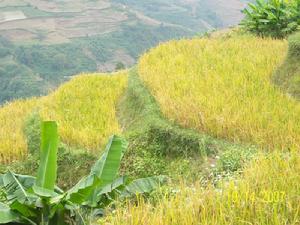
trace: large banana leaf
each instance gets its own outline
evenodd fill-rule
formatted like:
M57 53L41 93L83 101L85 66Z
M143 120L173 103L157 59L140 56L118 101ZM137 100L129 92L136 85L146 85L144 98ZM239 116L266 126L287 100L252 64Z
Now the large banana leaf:
M67 196L67 200L77 204L91 204L96 205L97 199L97 195L102 188L112 183L116 177L118 172L123 154L127 146L127 142L123 139L117 136L112 136L109 140L104 152L100 158L95 164L91 170L90 175L80 180L73 188L69 190ZM85 202L88 198L89 200Z
M9 207L2 203L0 203L0 224L4 224L13 222L17 222L19 221L19 217L13 212L11 210Z
M97 192L97 194L94 198L100 207L104 207L116 199L117 196L124 198L134 196L138 194L142 194L149 193L156 189L163 183L167 180L165 176L157 176L155 177L151 177L139 179L135 180L128 184L128 181L126 177L121 177L117 179L112 183L108 185L107 185Z
M103 187L96 192L96 196L94 196L94 198L97 208L101 208L102 209L104 208L112 202L116 200L124 188L127 183L127 178L125 177L120 177L117 179L112 183ZM96 213L97 214L100 212Z
M10 171L8 171L2 178L3 186L3 190L6 198L6 202L10 205L10 209L17 211L22 215L26 217L34 216L36 215L34 207L36 201L37 201L38 197L28 191L32 186L34 182L33 178L29 176L16 175Z
M37 177L34 188L34 190L38 195L49 197L54 190L56 180L57 172L57 157L58 139L57 126L56 122L52 121L42 122L41 129L41 143L40 162Z
M100 159L96 162L91 171L91 174L93 174L97 176L101 181L102 182L102 186L104 186L113 182L116 177L120 167L122 157L127 147L127 143L123 138L114 135L114 136L110 137L108 144L106 146L105 150Z
M108 194L114 191L118 191L116 192L121 193L121 191L125 186L128 182L127 181L127 177L123 176L124 177L120 177L117 179L112 183L103 187L97 194L97 197L99 197L104 194Z
M113 135L109 140L108 144L107 144L103 154L100 158L95 164L92 169L90 175L95 175L101 180L101 184L93 190L89 197L88 204L91 206L96 206L100 198L98 195L102 188L113 183L118 173L123 155L126 149L128 144L123 138Z
M96 176L94 175L90 175L88 176L83 178L73 187L68 191L67 190L67 195L66 199L72 202L73 203L79 204L83 204L91 194L101 183L100 179Z
M26 187L27 188L31 187L33 185L34 181L35 178L31 176L23 175L16 174L10 171L9 171L5 174L0 175L0 189L2 186L2 188L9 183L9 177L11 173L19 180L21 181L22 185Z
M166 182L167 178L166 176L155 176L153 177L143 178L132 181L130 184L125 187L121 194L121 197L128 197L139 194L149 193L156 189L162 184Z
M32 177L28 176L17 175L10 171L8 171L2 178L3 185L7 200L7 201L11 203L17 200L18 202L23 203L27 202L29 204L33 203L37 198L37 196L30 194L27 190L32 187L33 181Z

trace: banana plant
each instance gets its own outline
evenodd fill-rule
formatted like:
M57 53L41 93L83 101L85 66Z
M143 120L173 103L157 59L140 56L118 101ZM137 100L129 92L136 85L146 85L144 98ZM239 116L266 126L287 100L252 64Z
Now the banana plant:
M245 15L245 19L241 23L242 27L251 32L261 36L270 36L274 38L283 38L299 29L300 25L300 0L256 0L255 3L249 3L247 8L242 11Z
M22 224L43 225L48 225L85 224L80 209L84 207L93 210L103 209L105 207L117 198L121 199L133 196L137 194L149 193L155 189L167 179L163 176L158 176L139 179L131 181L126 177L117 177L120 165L124 152L127 147L127 142L120 137L114 135L110 138L102 155L92 168L90 174L84 177L73 187L65 192L55 185L57 173L57 153L58 141L57 124L53 121L42 122L41 129L41 140L40 163L36 177L16 174L10 171L0 176L0 224L18 223Z

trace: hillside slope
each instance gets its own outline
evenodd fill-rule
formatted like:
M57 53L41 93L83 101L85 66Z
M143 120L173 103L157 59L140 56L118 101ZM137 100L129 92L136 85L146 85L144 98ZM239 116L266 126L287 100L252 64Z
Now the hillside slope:
M189 39L162 44L146 53L141 59L137 70L130 70L127 82L128 70L111 75L100 74L77 76L47 97L9 103L0 109L0 149L5 151L0 152L1 160L8 163L26 154L25 138L22 132L24 123L38 112L43 119L54 119L58 121L62 140L72 146L98 150L101 143L109 134L122 132L130 141L129 149L125 154L121 173L140 177L145 175L168 174L171 179L168 185L151 194L150 198L146 201L142 197L107 209L106 217L99 220L99 224L122 224L163 225L218 224L222 225L233 224L287 224L298 225L300 221L300 199L299 102L287 95L271 83L271 76L278 65L280 65L287 50L287 43L283 41L236 35L226 35L221 37L213 38ZM84 154L70 157L68 152L59 168L66 173L60 178L60 182L68 187L77 179L79 173L87 173L85 166L93 161L94 157ZM30 172L37 163L37 158L21 161L21 171Z
M263 148L274 149L282 149L299 148L300 138L300 103L288 97L271 83L271 76L284 59L287 47L285 41L267 40L245 36L225 39L202 39L173 41L153 49L140 59L139 68L140 75L155 97L166 117L177 122L183 126L206 132L214 136L229 139L238 142L255 143Z
M260 149L273 151L261 151L238 173L232 174L228 177L217 173L217 182L213 174L208 180L202 173L203 167L199 172L201 177L193 176L197 179L194 184L187 183L187 179L192 168L192 160L188 161L189 168L182 173L180 183L176 179L167 191L163 189L154 194L153 201L146 201L142 198L115 210L104 220L99 220L99 224L137 224L148 225L152 224L165 225L180 224L184 225L197 224L264 224L268 225L279 224L300 224L300 209L299 200L300 192L299 115L300 105L295 99L287 97L285 93L271 83L271 75L282 62L287 49L286 42L276 40L255 38L246 36L235 36L230 38L204 39L198 39L174 41L161 45L151 50L140 59L139 74L144 83L144 88L149 89L165 116L173 122L178 123L187 128L192 128L200 134L210 134L244 144L249 142L260 145ZM228 163L229 168L239 161L239 157L231 151L220 155L216 161L212 161L214 167L221 162ZM144 106L144 111L153 116L151 102L147 101ZM178 172L180 167L184 167L185 160L181 160L173 170ZM164 143L165 139L170 141L170 132L164 132L166 139L161 138L159 143ZM159 120L155 120L152 126L159 126ZM243 148L236 151L240 153L248 150ZM198 162L195 167L199 168L202 164ZM170 155L167 159L172 164ZM213 146L207 141L208 147ZM190 158L195 156L188 153ZM161 134L156 130L155 134Z

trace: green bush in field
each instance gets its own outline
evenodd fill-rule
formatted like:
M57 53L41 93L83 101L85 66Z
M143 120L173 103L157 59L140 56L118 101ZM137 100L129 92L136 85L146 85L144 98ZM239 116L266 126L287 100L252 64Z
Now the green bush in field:
M300 0L257 0L254 4L249 2L249 7L244 10L243 12L246 16L241 24L243 28L257 35L262 36L269 36L275 38L283 38L292 33L298 30L300 25Z
M234 147L224 152L222 152L217 162L217 171L222 172L228 173L232 173L241 170L245 163L250 161L253 158L256 153L256 149L253 147L246 148L242 149L240 148Z
M115 71L117 71L122 70L126 68L124 64L121 62L117 62L115 67Z

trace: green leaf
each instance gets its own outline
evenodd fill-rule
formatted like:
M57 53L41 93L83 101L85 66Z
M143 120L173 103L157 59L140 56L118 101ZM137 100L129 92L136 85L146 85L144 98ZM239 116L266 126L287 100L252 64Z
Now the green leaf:
M99 178L95 175L90 175L88 176L83 178L72 188L68 191L67 190L67 195L66 199L72 202L73 203L79 204L83 204L90 196L91 194L100 184L101 183Z
M91 171L91 174L93 174L97 176L101 181L102 182L102 186L112 183L116 177L121 163L121 160L125 151L127 147L127 142L122 138L114 135L110 138L108 143L103 154L100 159L96 162Z
M23 203L32 204L37 198L38 197L27 192L28 189L32 187L32 181L33 183L32 177L28 176L17 175L10 171L8 171L3 177L3 189L6 195L7 199L7 201L12 203L13 202L17 200L21 203Z
M153 177L143 178L132 181L129 185L126 186L124 190L121 194L121 197L128 197L133 196L139 194L149 193L156 189L162 184L166 182L167 178L166 176L155 176Z
M99 201L99 195L98 195L102 188L113 183L118 173L123 155L127 147L128 143L122 138L114 135L109 140L108 144L107 144L104 152L100 158L95 164L92 169L90 175L94 175L98 177L100 179L101 183L98 187L94 189L89 198L88 204L91 206L96 206L98 201Z
M104 194L106 194L110 193L115 190L119 189L123 187L127 184L127 177L123 176L124 177L121 177L117 179L112 183L108 185L107 185L100 190L97 194L98 197Z
M264 23L268 23L271 22L267 19L259 19L259 22Z
M20 219L18 215L11 210L8 206L2 203L0 203L0 224L4 224L12 222L19 222L19 218Z
M50 193L55 191L54 190L57 173L57 159L58 139L57 124L53 121L42 122L41 129L41 146L40 159L40 163L34 189L37 193L42 196L49 197Z
M28 205L20 203L19 201L14 201L11 205L10 203L10 208L13 210L17 211L22 215L25 217L33 217L37 216L36 210L35 207L32 207Z
M112 183L116 177L119 169L122 157L124 152L127 147L127 142L123 139L117 136L112 136L109 140L104 152L100 158L95 164L91 170L90 175L80 180L73 188L68 191L67 198L71 202L79 204L91 204L93 201L93 205L95 205L97 200L97 195L102 188ZM89 203L85 201L89 198Z
M3 179L4 175L0 175L0 187L3 187Z

